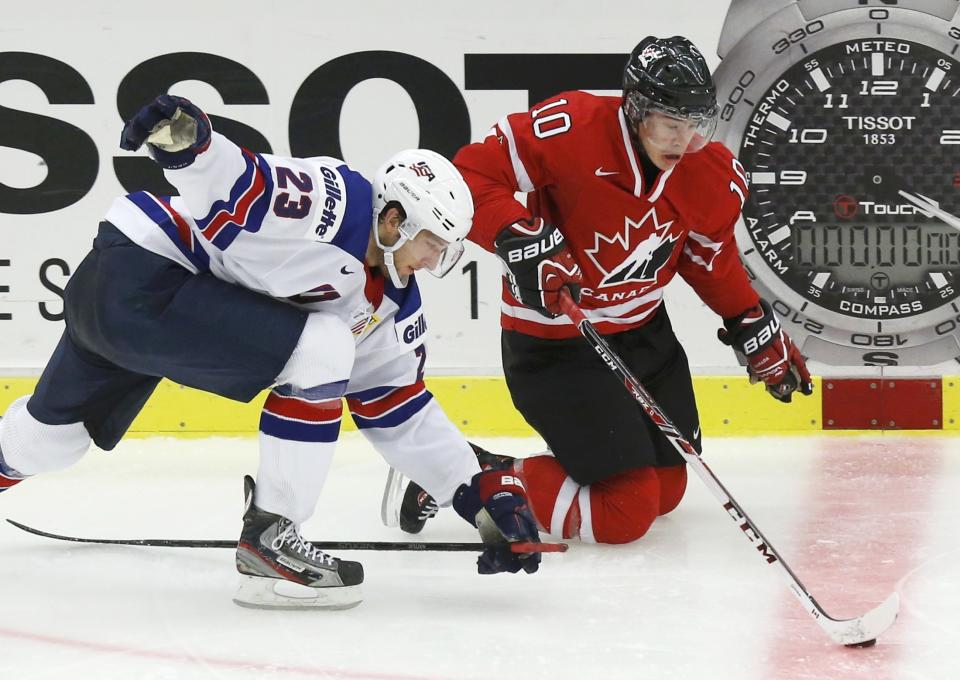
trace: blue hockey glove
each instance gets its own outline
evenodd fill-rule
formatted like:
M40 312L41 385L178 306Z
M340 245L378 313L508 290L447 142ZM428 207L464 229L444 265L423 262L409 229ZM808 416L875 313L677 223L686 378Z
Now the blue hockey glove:
M145 106L124 125L119 146L125 150L136 151L146 142L152 158L162 167L168 169L178 169L191 165L198 154L203 152L210 144L211 126L208 117L187 99L164 93Z
M478 558L478 573L483 574L506 572L515 573L521 570L531 574L538 570L541 559L541 552L513 553L509 544L515 542L540 543L536 522L530 511L523 485L513 472L509 469L491 469L480 472L473 477L470 485L463 484L454 495L453 507L462 517L479 529L483 542L489 545Z

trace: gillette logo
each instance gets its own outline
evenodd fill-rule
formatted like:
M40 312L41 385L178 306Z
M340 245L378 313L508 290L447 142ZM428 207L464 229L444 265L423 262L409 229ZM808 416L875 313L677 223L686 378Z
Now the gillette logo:
M324 166L320 168L326 195L323 202L315 232L321 238L325 236L330 229L339 226L339 222L342 217L340 209L343 197L338 175L330 168Z

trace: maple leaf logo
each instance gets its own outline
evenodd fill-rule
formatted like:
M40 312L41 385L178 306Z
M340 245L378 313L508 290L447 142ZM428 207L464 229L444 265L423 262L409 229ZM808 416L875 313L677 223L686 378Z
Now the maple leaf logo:
M595 243L593 248L585 251L595 265L605 275L598 287L608 287L626 283L647 283L656 281L658 273L672 256L674 245L679 237L668 232L674 220L660 224L655 207L651 208L637 223L625 215L623 231L610 237L595 232ZM648 227L653 227L649 234L637 244L632 245ZM609 265L604 266L601 261Z

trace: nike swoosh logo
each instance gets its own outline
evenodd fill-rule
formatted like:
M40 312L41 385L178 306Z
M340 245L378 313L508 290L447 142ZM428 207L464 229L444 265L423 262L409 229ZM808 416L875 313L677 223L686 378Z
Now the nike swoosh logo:
M952 214L941 209L929 198L920 194L911 194L902 190L898 190L898 194L914 205L918 208L934 216L946 224L960 231L960 218Z
M595 175L599 177L604 176L620 174L618 171L604 171L601 166L595 169Z
M693 435L693 439L696 439L700 434L700 426L698 425L694 431Z
M349 275L355 272L348 270L346 266L342 266L340 270L341 274L345 275Z

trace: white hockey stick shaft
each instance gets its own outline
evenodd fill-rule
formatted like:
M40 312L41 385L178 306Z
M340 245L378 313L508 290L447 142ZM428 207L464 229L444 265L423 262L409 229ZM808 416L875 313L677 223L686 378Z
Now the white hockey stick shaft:
M607 365L623 382L626 388L654 423L711 491L767 564L774 565L785 578L790 589L826 633L838 643L849 645L871 641L893 624L899 609L899 595L895 592L880 605L861 617L847 620L839 620L829 617L806 589L777 551L722 484L689 442L661 409L646 389L592 325L565 289L561 294L561 305L564 311Z

